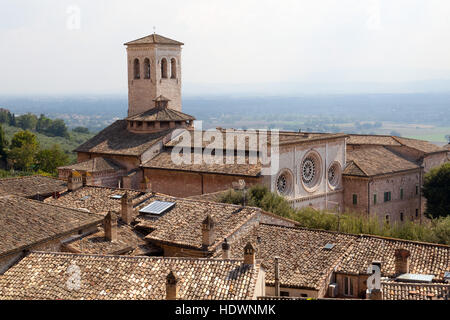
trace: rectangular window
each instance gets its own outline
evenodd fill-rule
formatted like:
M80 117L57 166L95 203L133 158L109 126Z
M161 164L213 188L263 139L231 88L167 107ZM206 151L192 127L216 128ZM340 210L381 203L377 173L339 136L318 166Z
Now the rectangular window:
M301 294L301 297L308 297L308 295L306 294Z
M403 221L404 221L404 213L402 212L400 212L400 220Z
M384 195L384 202L392 201L391 200L391 192L385 192Z
M415 192L417 196L419 193L419 186L416 185L416 187Z
M417 209L416 208L415 213L416 218L420 217L419 216L419 210Z
M404 192L402 187L400 190L400 199L403 200L403 198Z
M386 224L389 225L390 221L390 216L388 213L385 217Z
M280 296L290 297L289 296L289 292L284 291L280 291Z
M355 194L353 194L353 205L357 205L357 195Z
M351 277L344 277L344 295L349 296L353 296L353 281Z
M373 196L373 204L376 205L377 201L377 196L375 193Z

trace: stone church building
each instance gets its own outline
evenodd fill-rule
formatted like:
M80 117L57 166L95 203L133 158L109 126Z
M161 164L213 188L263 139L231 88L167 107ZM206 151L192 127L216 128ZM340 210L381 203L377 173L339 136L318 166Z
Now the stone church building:
M199 162L175 163L172 158L172 152L180 140L179 129L184 129L193 136L200 135L204 142L208 140L206 131L198 131L194 126L195 118L182 112L182 72L181 59L182 43L156 34L148 36L125 44L127 48L129 106L127 118L115 122L75 150L78 155L78 164L59 168L60 178L64 179L74 170L80 172L90 184L102 186L141 189L181 197L187 197L217 192L230 188L240 180L244 180L247 186L254 184L263 184L283 196L295 207L310 206L319 209L329 209L337 212L345 210L374 214L391 221L400 221L410 217L417 220L422 216L423 206L420 189L424 172L435 166L447 161L447 151L424 141L394 137L292 132L280 131L276 151L268 150L270 157L278 156L279 161L274 173L273 164L260 163L261 150L249 150L247 142L243 146L234 145L230 150L226 142L229 132L246 141L253 138L248 133L240 130L218 128L217 133L222 136L225 150L241 157L241 162L228 164L226 160L211 164L203 159ZM198 146L183 150L183 155L193 159L200 153L209 152L217 157L217 149L211 151L207 142Z

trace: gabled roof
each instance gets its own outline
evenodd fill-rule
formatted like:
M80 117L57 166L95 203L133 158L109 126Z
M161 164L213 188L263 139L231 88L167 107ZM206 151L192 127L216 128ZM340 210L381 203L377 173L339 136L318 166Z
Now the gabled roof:
M381 261L381 271L383 276L391 277L395 276L395 249L407 249L411 254L409 258L410 262L410 273L434 275L434 281L443 281L444 275L446 271L450 271L450 246L397 239L379 237L375 236L360 235L354 244L352 250L347 252L343 257L336 270L337 272L351 274L366 274L368 266L374 261Z
M343 173L344 175L361 176L366 176L366 177L386 174L390 174L407 170L420 169L418 165L399 156L382 146L372 146L351 150L347 150L347 157L348 163Z
M65 236L84 228L93 226L103 221L103 217L99 215L52 205L38 201L26 199L21 197L13 196L2 196L0 200L0 256L10 253L23 250L37 244L59 237Z
M386 282L382 282L381 287L383 298L383 300L445 300L446 297L450 297L450 284L418 284L408 283Z
M76 152L85 152L101 154L122 155L139 156L164 137L174 130L172 129L154 133L133 133L127 130L127 120L118 120L100 132L95 136L74 150Z
M374 145L383 146L398 147L402 147L402 146L411 148L423 153L428 154L428 153L443 152L444 149L430 142L422 140L393 136L379 135L368 135L350 134L346 144L353 145Z
M234 232L251 219L257 219L262 211L258 208L237 206L237 205L219 203L160 196L154 196L152 200L175 202L175 206L156 221L151 220L149 221L139 217L137 219L142 227L154 230L145 238L155 244L165 244L174 246L190 248L196 250L201 250L214 251L221 243L224 239ZM214 232L215 239L213 244L205 248L202 244L202 223L209 213L215 222Z
M133 205L137 205L139 203L147 196L147 197L152 195L140 191L94 186L85 186L77 190L61 194L61 195L58 199L50 198L44 201L48 203L69 208L87 210L94 213L105 214L109 211L119 212L121 209L121 199L112 198L115 196L123 196L126 192L132 200Z
M245 265L242 260L220 260L185 258L139 257L123 256L105 256L36 252L30 254L0 277L0 299L82 300L164 300L166 296L166 284L168 273L173 272L179 282L179 298L183 300L235 300L250 299L254 297L256 285L260 271L260 264ZM74 271L79 268L81 279L79 289L68 286L68 271L71 265ZM79 284L74 280L73 286Z
M261 259L266 271L266 283L273 286L275 281L274 270L274 257L279 256L280 276L280 282L282 287L302 288L316 290L321 290L326 285L326 281L343 255L351 246L358 236L334 232L301 228L277 226L266 224L262 224L251 229L240 238L229 240L231 258L238 257L247 243L251 242L257 250L256 258ZM326 244L335 244L330 250L324 248ZM223 253L218 251L214 257L220 257ZM260 237L260 243L257 242Z
M195 120L195 118L187 114L171 109L167 107L155 107L151 109L139 114L128 117L126 120L131 121L142 121L146 122L155 121L191 121Z
M68 170L84 171L91 172L95 172L114 171L123 170L127 169L117 162L111 159L107 158L99 157L95 157L95 158L82 162L67 166L60 167L57 169Z
M149 35L142 38L125 43L125 45L131 45L152 44L161 44L172 45L176 45L181 46L179 45L184 45L184 43L165 37L162 36L154 33L154 34Z
M53 178L37 175L33 176L30 176L11 178L0 179L0 194L12 194L24 197L33 198L39 195L42 196L47 196L52 194L56 192L62 192L67 190L67 185L64 181Z
M210 163L205 161L207 157L202 157L202 162L197 164L194 161L195 152L191 152L189 155L191 161L187 164L183 163L175 163L172 159L172 149L169 149L162 152L147 162L142 165L143 168L156 169L174 170L194 172L208 173L221 174L236 175L256 177L260 176L262 168L261 162L256 158L253 159L253 164L249 156L242 157L242 164L239 164L237 158L234 163L228 164L226 162L226 151L221 159L223 163Z

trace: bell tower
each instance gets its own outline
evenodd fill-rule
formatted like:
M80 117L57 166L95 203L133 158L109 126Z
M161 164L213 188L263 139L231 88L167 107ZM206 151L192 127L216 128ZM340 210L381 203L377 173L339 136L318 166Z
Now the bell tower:
M155 34L126 43L127 51L128 75L128 117L133 116L144 112L155 107L153 100L162 95L166 97L170 100L168 107L181 112L182 108L181 90L182 86L181 71L181 52L183 43L156 34Z

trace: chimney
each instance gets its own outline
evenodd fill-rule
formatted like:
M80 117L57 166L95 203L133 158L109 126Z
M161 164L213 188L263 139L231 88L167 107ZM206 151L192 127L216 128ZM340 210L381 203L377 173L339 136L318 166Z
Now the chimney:
M105 239L112 242L117 240L117 216L114 212L110 211L105 217L104 221L104 225Z
M223 252L222 253L222 257L225 261L225 259L230 259L230 246L227 241L227 239L224 239L224 242L222 244L222 248Z
M251 243L249 241L246 246L244 248L244 264L251 265L255 264L255 249Z
M125 189L131 189L131 177L129 176L123 176L122 179L122 188Z
M173 271L170 271L166 278L166 300L176 300L179 298L178 293L179 289L178 280Z
M93 185L93 179L94 181L92 174L90 172L86 172L83 176L83 186L88 186Z
M127 191L122 197L121 200L121 217L123 222L129 225L133 220L133 212L132 199L129 195Z
M274 257L275 273L275 296L278 297L280 296L280 288L279 271L279 257Z
M395 252L395 273L398 275L402 274L409 273L409 266L410 260L409 262L410 253L408 250L404 249L397 249Z
M148 177L144 176L143 177L140 187L143 192L152 192L152 185Z
M76 171L74 170L70 172L68 178L68 190L73 192L79 189L83 186L82 175Z
M215 240L214 219L208 214L204 221L202 223L202 246L207 247L213 244Z

